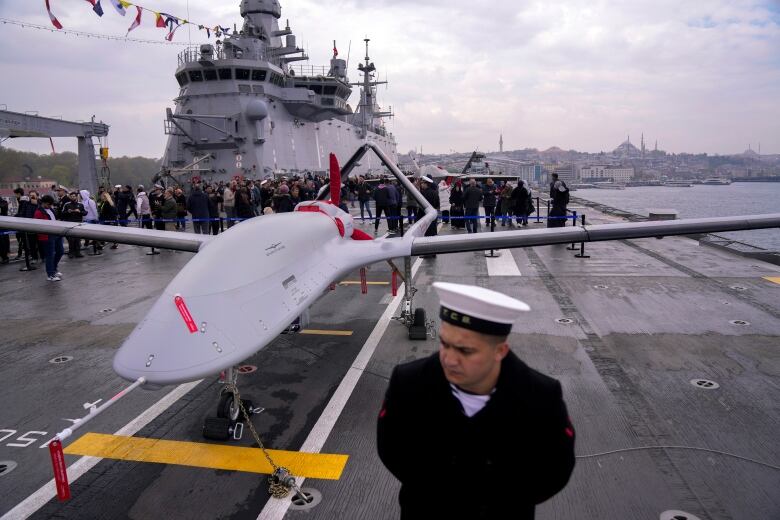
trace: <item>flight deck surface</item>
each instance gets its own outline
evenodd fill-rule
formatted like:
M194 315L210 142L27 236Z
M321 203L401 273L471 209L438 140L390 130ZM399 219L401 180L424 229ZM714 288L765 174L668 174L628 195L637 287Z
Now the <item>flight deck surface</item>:
M500 258L486 258L482 252L442 255L431 259L414 258L416 301L435 320L438 308L432 281L448 281L485 286L527 301L533 309L516 323L510 342L515 352L531 366L560 380L577 435L577 464L568 487L537 509L537 518L615 518L658 519L664 511L681 510L703 519L768 519L780 517L780 470L716 452L726 452L776 466L780 465L780 410L780 285L768 278L780 277L776 266L700 245L689 238L666 238L587 244L588 259L579 259L563 245L501 251ZM308 510L287 509L291 500L268 499L265 475L181 466L67 456L73 499L63 504L41 489L53 476L45 441L85 412L82 404L108 398L127 384L111 372L112 355L191 254L167 252L148 258L142 248L124 246L98 257L62 261L63 282L47 283L41 270L20 274L17 263L0 268L2 411L0 415L0 461L15 461L16 468L0 476L0 514L11 518L136 519L159 518L398 518L398 482L384 469L375 452L375 420L393 366L437 351L437 340L409 341L404 326L387 318L397 314L400 297L391 297L389 265L377 263L368 269L369 292L362 296L359 283L340 285L312 306L309 334L285 334L244 363L257 370L239 377L240 393L266 409L253 420L267 446L288 451L322 443L321 452L350 456L339 480L307 479L302 486L319 491L323 500ZM219 387L215 377L193 384L134 392L74 436L90 432L133 434L138 437L200 442L203 419L214 414ZM489 500L513 500L491 495L489 483L465 474ZM593 224L618 219L585 209ZM229 445L252 446L251 436L247 433ZM336 400L344 405L339 414L323 417ZM695 379L714 381L719 387L693 385ZM419 467L434 480L439 468ZM635 448L648 448L597 456L590 455ZM62 356L74 357L63 363L48 362ZM345 282L360 280L355 272Z

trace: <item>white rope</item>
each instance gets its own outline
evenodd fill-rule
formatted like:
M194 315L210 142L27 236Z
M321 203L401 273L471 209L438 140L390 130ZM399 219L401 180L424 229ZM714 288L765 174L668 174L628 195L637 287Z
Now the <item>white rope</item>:
M683 446L664 445L662 446L645 446L619 449L598 453L575 456L578 459L593 458L613 454L636 451L659 449L673 449L699 451L717 454L727 456L767 467L776 470L780 470L780 466L723 451L699 447Z
M0 22L4 24L9 24L19 26L23 28L31 28L48 31L54 33L62 33L74 36L118 41L130 43L137 43L167 45L187 46L191 44L181 42L171 42L165 41L147 40L117 36L66 29L58 29L50 27L22 21L4 18L0 18Z

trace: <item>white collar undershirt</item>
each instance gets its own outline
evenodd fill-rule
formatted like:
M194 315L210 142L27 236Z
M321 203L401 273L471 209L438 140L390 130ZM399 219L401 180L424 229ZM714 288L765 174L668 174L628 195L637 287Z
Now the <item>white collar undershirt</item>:
M452 393L458 400L460 402L467 417L472 417L482 409L487 404L495 390L495 388L487 395L481 395L469 393L450 383Z

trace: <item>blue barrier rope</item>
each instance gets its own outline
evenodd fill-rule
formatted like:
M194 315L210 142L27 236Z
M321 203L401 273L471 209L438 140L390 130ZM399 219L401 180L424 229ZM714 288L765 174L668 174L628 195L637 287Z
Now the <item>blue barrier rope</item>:
M103 225L117 226L122 224L167 223L208 222L239 222L253 218L263 216L258 214L257 216L244 218L238 217L208 218L199 218L151 219L101 220L94 222L82 222L85 223L95 223ZM437 218L452 220L487 220L494 219L498 220L509 219L508 220L530 218L536 219L537 217L530 215L525 216L511 215L499 215L451 216L444 217L440 212ZM402 220L406 221L409 217L408 215L403 215L380 217L361 217L353 215L354 220L370 221L383 220ZM567 220L571 219L576 222L576 215L566 216L538 217L543 220ZM6 235L15 234L17 231L0 231L0 235ZM413 218L418 221L422 216Z

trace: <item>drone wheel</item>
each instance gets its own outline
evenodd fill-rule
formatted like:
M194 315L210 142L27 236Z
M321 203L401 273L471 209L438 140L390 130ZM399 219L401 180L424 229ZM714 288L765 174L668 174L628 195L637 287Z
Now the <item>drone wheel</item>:
M217 409L217 417L227 419L233 422L238 421L241 414L240 408L234 406L234 398L232 393L228 392L221 395Z
M205 419L202 434L204 438L212 440L224 441L230 439L230 432L231 422L228 418L210 417Z

